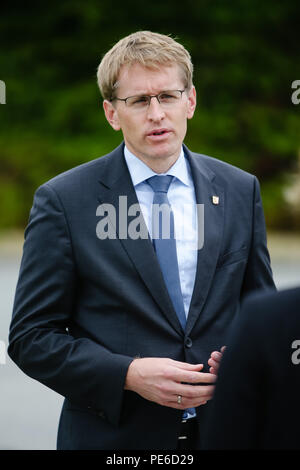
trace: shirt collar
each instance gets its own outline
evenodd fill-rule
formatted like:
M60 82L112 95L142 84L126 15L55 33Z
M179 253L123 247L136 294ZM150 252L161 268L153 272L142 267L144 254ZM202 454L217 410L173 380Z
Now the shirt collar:
M141 160L128 150L125 144L124 150L124 154L125 158L131 177L134 186L136 186L152 176L157 175L157 174ZM188 174L187 163L184 154L183 147L181 147L181 151L179 157L173 165L165 174L169 175L174 176L184 184L188 186L190 185L190 179Z

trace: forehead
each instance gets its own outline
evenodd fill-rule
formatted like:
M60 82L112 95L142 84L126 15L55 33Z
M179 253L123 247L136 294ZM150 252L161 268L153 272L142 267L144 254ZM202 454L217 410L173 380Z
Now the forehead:
M121 67L118 79L118 94L129 96L137 94L153 94L164 90L181 89L184 87L180 69L176 63L169 66L163 65L158 68L152 68L143 66L138 63L130 65L124 65Z

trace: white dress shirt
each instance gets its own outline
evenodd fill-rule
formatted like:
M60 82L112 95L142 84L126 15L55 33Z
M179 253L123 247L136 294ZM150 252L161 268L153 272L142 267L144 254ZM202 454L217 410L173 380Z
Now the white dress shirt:
M195 281L197 258L197 216L195 192L189 164L185 157L183 147L179 157L174 164L164 175L171 175L175 177L172 181L167 195L174 214L174 222L176 238L176 245L181 288L186 317L188 314ZM149 234L152 238L152 205L154 193L150 185L144 181L157 174L149 167L137 157L130 152L125 145L124 153L126 161Z

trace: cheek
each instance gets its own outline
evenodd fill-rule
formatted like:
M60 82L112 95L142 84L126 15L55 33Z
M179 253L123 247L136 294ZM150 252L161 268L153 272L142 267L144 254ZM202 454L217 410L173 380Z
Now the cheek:
M128 119L125 115L125 117L122 117L121 124L121 128L124 134L128 134L133 135L137 126L136 125L129 117Z
M189 108L185 107L178 113L177 118L178 128L182 129L183 130L187 128L188 110L188 109Z
M123 121L122 130L124 138L131 142L131 143L136 142L134 143L142 142L143 140L143 135L142 128L143 130L142 122L136 121L132 122L132 120L125 120L127 121Z

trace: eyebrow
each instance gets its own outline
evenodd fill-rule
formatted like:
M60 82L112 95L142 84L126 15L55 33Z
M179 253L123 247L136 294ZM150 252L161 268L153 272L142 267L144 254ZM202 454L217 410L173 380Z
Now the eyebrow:
M133 94L128 95L128 97L131 96L143 96L148 95L146 96L151 96L162 93L167 91L171 91L178 90L181 88L168 87L170 88L165 88L161 90L156 93L141 92L137 92Z

